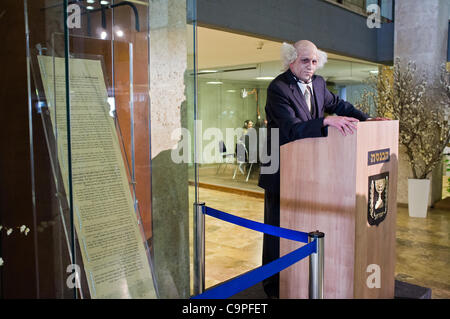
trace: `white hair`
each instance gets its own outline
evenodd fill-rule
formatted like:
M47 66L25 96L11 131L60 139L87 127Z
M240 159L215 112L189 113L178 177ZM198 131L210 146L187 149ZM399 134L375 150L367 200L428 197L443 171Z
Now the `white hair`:
M283 71L286 71L289 67L289 65L295 61L297 59L298 55L297 51L294 45L283 42L282 46L281 47L281 59L283 67ZM318 49L317 50L317 56L318 62L317 69L319 69L323 67L327 62L327 53Z

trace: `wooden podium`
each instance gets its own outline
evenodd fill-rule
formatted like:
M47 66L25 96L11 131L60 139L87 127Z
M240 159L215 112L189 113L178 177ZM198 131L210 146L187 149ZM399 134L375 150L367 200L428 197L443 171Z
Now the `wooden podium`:
M351 135L344 136L334 128L328 127L328 137L302 139L283 145L280 151L280 168L281 178L280 201L280 226L305 232L318 230L325 233L324 274L324 298L394 298L394 290L396 210L397 174L398 166L398 121L370 121L358 123L357 132ZM308 298L308 287L309 265L307 258L280 272L280 298ZM280 256L287 254L303 244L281 238L280 243Z

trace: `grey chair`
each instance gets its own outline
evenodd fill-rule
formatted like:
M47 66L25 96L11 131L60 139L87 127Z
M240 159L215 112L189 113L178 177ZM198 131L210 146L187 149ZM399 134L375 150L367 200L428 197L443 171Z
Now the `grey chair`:
M219 163L216 173L216 175L219 174L220 169L225 162L225 167L222 172L224 172L226 169L229 162L229 158L232 158L234 162L235 153L227 153L227 151L225 143L221 140L220 142L219 140L219 151L222 157L222 162Z
M244 143L238 142L236 145L236 155L235 153L236 162L235 160L236 165L235 170L233 175L233 179L235 179L238 168L244 176L245 175L246 165L244 164L248 163L248 160L249 156L248 151ZM250 163L246 179L247 183L249 178L253 164L253 163ZM241 168L244 167L244 169Z

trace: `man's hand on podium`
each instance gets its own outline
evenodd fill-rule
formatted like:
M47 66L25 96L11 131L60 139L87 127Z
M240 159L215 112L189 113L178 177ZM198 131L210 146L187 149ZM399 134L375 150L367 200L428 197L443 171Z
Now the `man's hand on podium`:
M324 119L323 124L325 126L331 126L336 128L345 136L348 134L353 134L356 130L357 128L356 123L360 121L359 120L355 118L342 116L328 116Z

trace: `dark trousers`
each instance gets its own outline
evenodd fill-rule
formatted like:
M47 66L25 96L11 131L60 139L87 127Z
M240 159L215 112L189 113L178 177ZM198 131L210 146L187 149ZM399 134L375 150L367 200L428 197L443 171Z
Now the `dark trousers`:
M279 227L280 225L280 196L279 192L272 192L265 190L264 215L264 223L267 224ZM279 258L280 252L279 237L265 234L263 236L263 250L262 263L263 265ZM275 297L279 298L279 273L268 278L263 281L264 290L269 297Z

